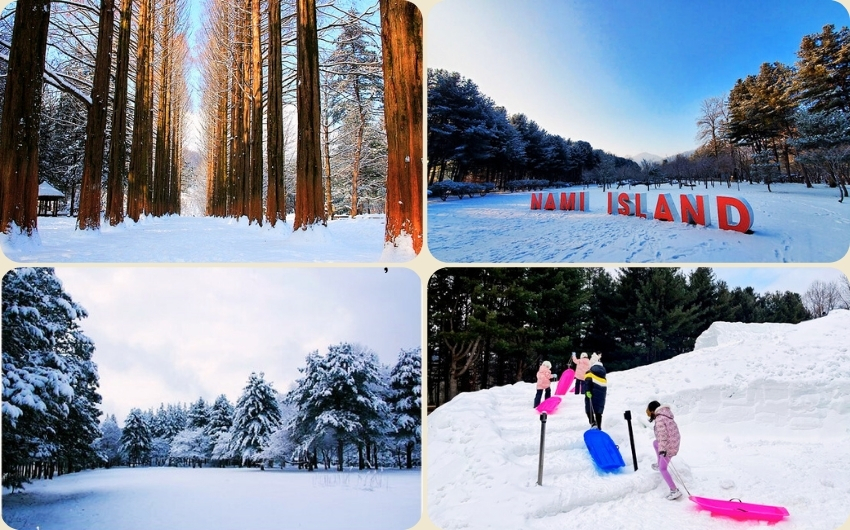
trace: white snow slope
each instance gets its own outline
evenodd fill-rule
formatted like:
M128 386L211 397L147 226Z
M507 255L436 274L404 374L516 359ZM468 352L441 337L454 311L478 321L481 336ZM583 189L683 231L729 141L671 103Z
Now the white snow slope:
M2 517L5 523L17 530L150 530L154 529L221 530L321 529L404 530L419 521L421 508L421 472L387 470L382 472L277 470L200 468L143 468L84 471L28 484L24 492L3 495Z
M561 192L590 192L590 211L530 210L531 192L489 194L483 197L428 201L428 247L436 259L446 262L472 262L495 263L518 262L595 262L599 263L696 262L712 263L723 262L759 263L774 262L833 262L844 256L850 247L850 199L839 204L837 190L821 185L809 190L800 184L774 184L770 193L764 185L743 184L729 188L724 185L680 189L676 186L666 186L646 192L646 187L621 188L615 192L645 193L648 204L654 208L659 193L670 193L678 208L679 194L708 195L713 226L706 227L607 214L607 193L596 187L588 189L579 186L560 190L544 190L544 201L550 191L558 198ZM754 220L752 235L717 228L716 195L745 198L751 204Z
M608 376L608 394L602 426L619 447L627 466L612 475L600 472L593 464L581 436L588 427L581 397L570 394L546 423L543 486L537 486L540 420L533 408L534 384L522 383L459 395L428 415L428 509L431 520L444 530L488 528L559 529L572 528L611 529L747 529L767 523L743 522L702 511L685 496L673 502L663 499L668 490L659 473L649 466L655 462L652 427L645 414L646 405L653 399L671 405L682 435L681 451L671 461L691 495L787 507L791 515L774 526L778 529L832 530L850 520L850 316L850 310L836 310L825 317L797 325L716 323L698 338L695 350L672 359ZM634 472L624 411L631 410L639 470ZM684 494L682 482L671 472Z
M65 217L38 217L38 235L31 237L18 234L0 236L0 246L7 258L19 262L362 262L394 262L407 261L415 257L411 244L392 247L384 247L385 218L381 215L363 215L353 219L328 220L328 225L292 232L292 215L287 224L279 223L274 229L267 225L248 224L247 218L183 217L179 216L143 217L137 224L129 219L115 227L105 224L97 231L80 231L75 228L76 219Z

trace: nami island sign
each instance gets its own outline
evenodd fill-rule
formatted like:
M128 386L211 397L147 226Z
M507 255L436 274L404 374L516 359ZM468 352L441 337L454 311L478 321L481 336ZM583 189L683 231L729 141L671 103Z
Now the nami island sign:
M613 215L631 216L644 219L654 219L660 221L682 222L695 225L712 226L712 221L709 195L680 194L677 202L670 193L659 194L654 205L650 205L645 193L607 192L607 214ZM752 229L754 217L752 208L745 199L727 196L715 196L714 202L718 228L749 234L753 233ZM561 192L557 198L555 193L548 192L544 202L543 193L531 193L531 210L550 210L589 211L589 192Z

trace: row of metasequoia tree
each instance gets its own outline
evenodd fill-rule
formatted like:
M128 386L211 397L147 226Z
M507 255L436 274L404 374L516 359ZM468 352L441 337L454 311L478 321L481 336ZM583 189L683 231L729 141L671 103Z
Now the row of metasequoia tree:
M403 0L382 0L364 11L344 10L333 3L317 8L314 0L209 1L205 25L206 45L202 54L205 158L208 215L247 216L250 222L274 224L294 208L294 229L325 223L343 203L332 188L343 186L350 191L343 209L353 216L365 207L386 213L386 241L395 245L400 236L410 237L417 253L422 243L422 19L416 6ZM18 0L14 14L4 11L0 33L0 67L6 67L0 128L0 220L5 233L14 226L30 235L37 226L37 196L41 148L57 159L51 176L58 181L70 166L81 168L78 227L99 228L102 202L111 225L130 217L179 213L184 166L183 147L188 107L185 0L121 0L101 0L99 8L81 1L52 3L48 0ZM77 156L62 133L65 124L44 114L45 83L61 105L85 109L85 131L72 131L85 140L84 154ZM287 104L295 104L297 121L294 205L288 205L285 172ZM41 135L54 140L45 147Z
M99 229L102 213L112 226L122 222L126 214L136 222L143 214L161 215L179 213L185 120L189 99L186 77L188 52L185 24L186 0L121 0L117 18L115 0L101 0L100 6L83 1L62 3L22 0L4 14L4 33L0 34L0 49L4 49L6 77L0 121L0 195L3 230L9 232L11 223L29 234L36 227L38 181L51 181L59 188L70 192L72 208L79 185L77 225L80 229Z
M476 390L523 381L532 381L541 361L549 359L555 370L566 370L572 351L601 352L608 370L621 370L661 361L692 350L697 337L715 321L796 323L811 318L800 295L791 291L759 294L750 287L729 289L726 283L717 279L710 268L697 268L687 274L676 268L623 268L614 273L594 268L450 268L439 270L430 278L428 288L428 406L437 406L448 401L460 392Z
M208 405L203 398L189 405L177 404L161 405L157 411L132 409L121 428L113 417L106 418L101 426L102 436L95 444L104 465L201 466L249 465L254 466L294 465L311 471L321 464L328 470L333 461L340 472L346 463L353 462L361 469L382 466L412 467L419 460L421 413L421 349L401 350L395 367L381 366L374 353L362 347L345 343L330 346L325 354L312 353L307 358L302 377L288 393L278 393L262 374L252 373L234 407L223 394Z

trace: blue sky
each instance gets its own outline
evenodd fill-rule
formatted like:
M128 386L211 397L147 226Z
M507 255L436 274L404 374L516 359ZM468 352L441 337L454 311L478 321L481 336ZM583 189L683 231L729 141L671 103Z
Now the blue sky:
M521 2L517 0L443 0L431 8L426 23L426 66L456 71L475 82L482 92L512 113L523 112L550 132L575 140L587 140L594 146L624 157L644 152L667 156L695 148L696 120L702 100L727 93L738 78L757 73L761 62L794 63L802 36L818 32L825 24L850 25L847 8L833 0L776 0L766 1L712 0L694 2L679 0L541 0Z

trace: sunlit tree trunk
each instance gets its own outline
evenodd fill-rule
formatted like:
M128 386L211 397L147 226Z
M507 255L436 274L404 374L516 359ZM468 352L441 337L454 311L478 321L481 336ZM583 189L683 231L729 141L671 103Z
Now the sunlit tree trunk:
M422 21L421 14L415 5L404 0L380 0L382 53L385 88L384 107L387 136L388 159L385 242L396 246L403 235L411 236L414 252L419 253L423 242L422 223L422 113Z
M296 0L297 22L297 105L298 125L296 191L294 230L305 229L309 226L319 223L326 226L326 220L323 203L321 161L319 130L320 126L320 96L318 58L318 45L315 0Z
M3 233L9 233L11 223L15 223L20 230L30 236L37 227L38 189L38 151L43 77L51 2L43 0L18 0L11 43L0 133L0 214Z
M78 213L78 228L82 230L89 229L98 229L100 225L102 176L109 93L114 15L114 0L101 0L97 45L93 83L91 94L91 104L88 110L79 212Z
M140 4L137 37L136 84L135 96L134 121L128 177L127 204L127 215L135 221L139 220L140 216L149 212L149 183L151 175L152 137L152 52L153 46L152 31L153 9L152 0L141 0Z
M267 127L268 134L267 143L268 175L266 212L267 220L274 227L277 219L281 219L285 222L286 213L285 198L286 193L284 179L284 141L282 107L282 76L280 0L269 0L269 31Z
M249 222L256 222L262 225L263 213L263 84L263 68L261 48L261 17L260 0L251 0L251 55L252 67L251 120L252 124L251 137L251 160L249 194Z
M123 182L126 158L127 89L129 73L129 61L132 8L132 0L122 0L120 10L120 17L118 39L116 54L117 58L115 90L112 119L112 133L110 138L108 178L107 185L106 216L111 226L115 226L123 221L124 213L123 209L124 187Z

